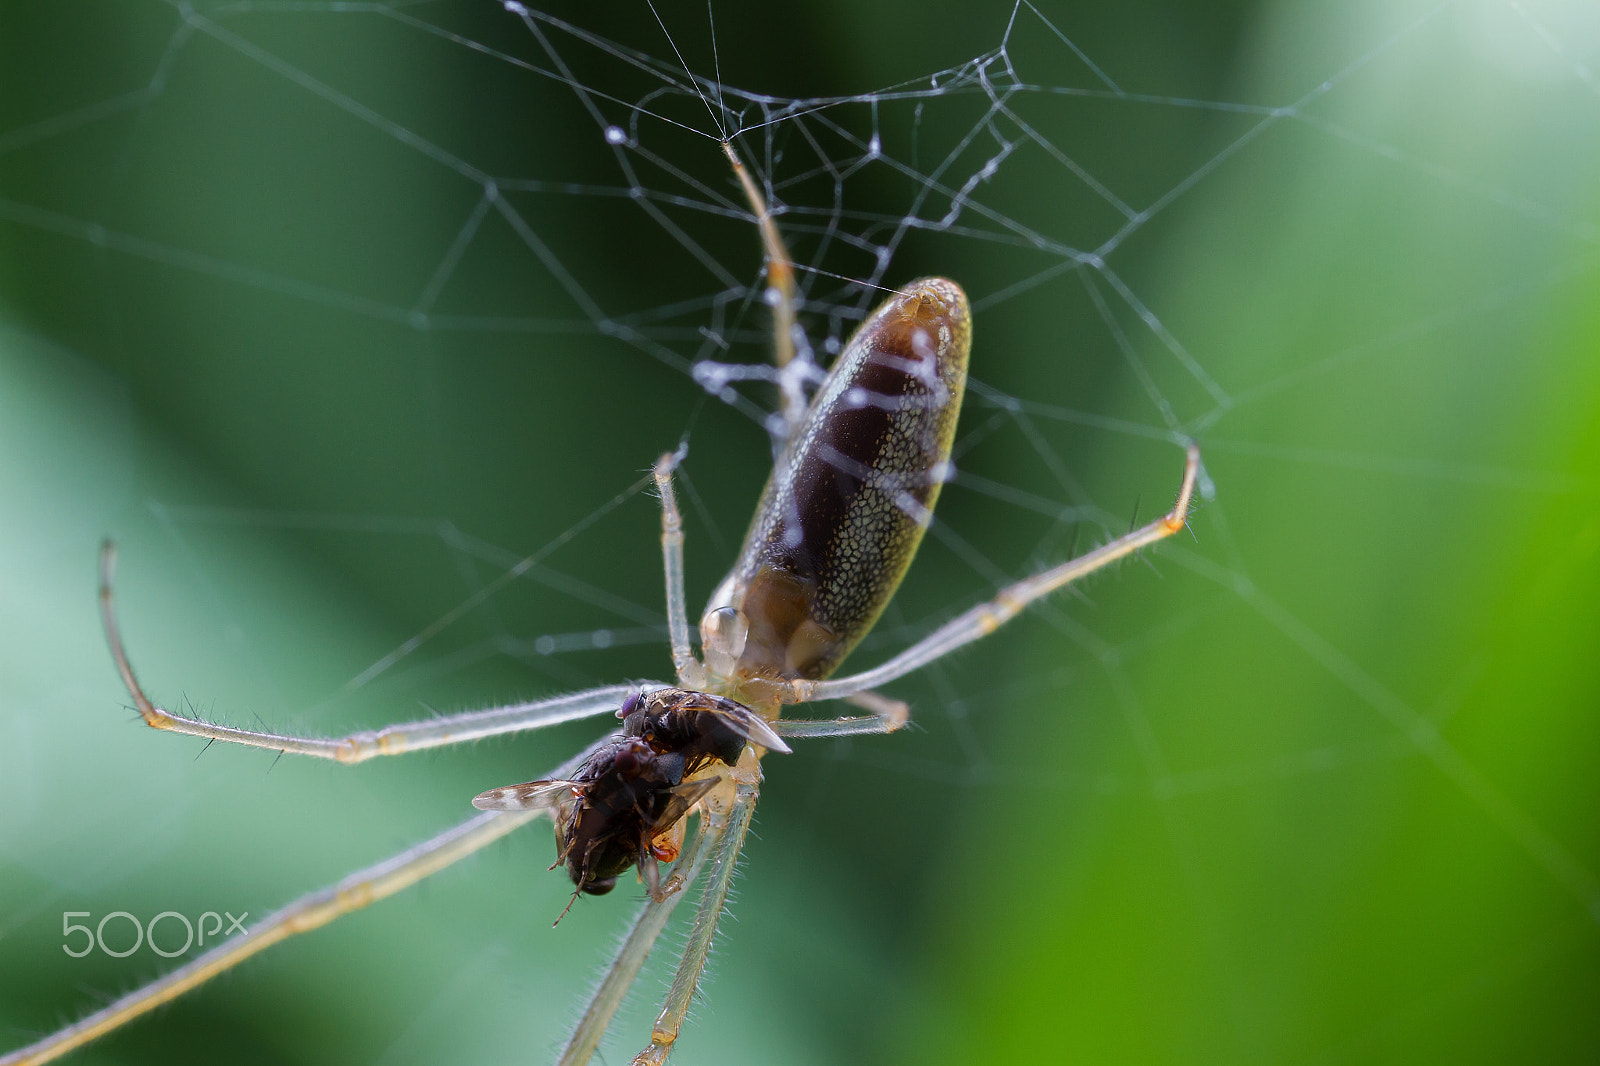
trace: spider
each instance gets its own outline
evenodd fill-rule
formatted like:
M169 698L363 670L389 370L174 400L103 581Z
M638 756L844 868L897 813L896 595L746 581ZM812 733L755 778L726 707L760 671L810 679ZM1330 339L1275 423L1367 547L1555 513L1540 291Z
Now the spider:
M730 142L722 145L762 235L784 440L736 563L709 599L700 623L701 658L693 653L684 591L682 522L673 481L684 450L660 456L652 471L661 506L661 542L675 683L610 685L552 698L405 723L337 738L287 736L219 725L159 709L144 695L125 652L111 597L115 553L108 541L102 552L100 596L103 623L114 662L140 715L151 728L347 763L523 731L611 712L623 720L622 732L602 738L541 780L487 790L472 801L482 813L421 844L299 899L184 965L25 1048L0 1057L0 1066L49 1061L171 1000L270 946L397 892L542 816L556 826L557 865L565 866L578 894L604 894L636 866L649 899L595 992L559 1060L565 1066L587 1063L671 913L693 884L703 885L688 940L639 1066L664 1063L677 1041L708 954L760 790L764 755L790 752L787 739L889 733L907 724L910 709L876 690L992 632L1034 600L1184 529L1200 469L1199 448L1188 441L1178 500L1169 513L1083 555L1010 585L878 666L846 677L831 676L877 620L910 564L949 470L948 459L965 384L971 329L968 301L959 284L944 278L921 278L895 293L862 322L808 403L796 361L798 300L793 265L764 198ZM791 705L844 699L867 713L828 719L785 718ZM690 814L699 820L692 838L685 832Z

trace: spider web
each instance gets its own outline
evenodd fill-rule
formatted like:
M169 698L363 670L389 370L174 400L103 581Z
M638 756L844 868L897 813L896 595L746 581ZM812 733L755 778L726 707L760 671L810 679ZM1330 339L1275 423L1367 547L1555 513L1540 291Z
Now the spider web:
M1600 878L1592 834L1597 481L1596 175L1600 175L1600 25L1580 4L1499 2L1099 14L1027 3L949 14L547 9L483 3L152 3L14 14L4 47L72 58L58 67L18 51L0 141L5 373L6 700L0 711L0 931L6 1047L164 968L155 956L63 958L57 912L266 911L462 817L465 796L543 772L595 734L594 724L351 770L199 748L106 720L119 691L92 620L92 545L109 530L123 546L121 597L134 662L156 697L242 724L324 733L667 671L654 512L642 471L683 441L691 610L726 568L770 462L770 327L759 241L717 142L730 138L760 182L797 264L809 360L821 369L887 290L932 272L965 284L975 306L974 374L940 511L905 588L851 665L877 662L1008 582L1114 536L1172 499L1185 439L1200 440L1208 466L1193 536L1033 610L1004 632L895 686L920 728L900 737L821 742L775 760L691 1047L695 1061L1024 1060L1048 1048L1114 1061L1476 1059L1591 1057ZM550 933L565 892L536 830L405 896L265 958L116 1039L125 1059L269 1046L281 1057L487 1060L557 1047L629 902L591 900ZM607 1045L619 1056L643 1040L671 952L662 948Z

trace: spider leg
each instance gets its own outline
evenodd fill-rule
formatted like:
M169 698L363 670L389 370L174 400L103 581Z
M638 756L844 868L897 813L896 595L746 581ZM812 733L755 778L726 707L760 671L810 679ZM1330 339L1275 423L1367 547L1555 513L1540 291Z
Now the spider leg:
M652 897L641 910L630 932L592 996L585 1012L559 1060L558 1066L583 1066L591 1057L654 944L688 885L697 880L709 855L717 850L724 836L726 822L702 814L700 827L682 852L659 898Z
M333 885L304 896L250 927L248 934L230 938L182 966L35 1043L0 1056L0 1066L22 1066L48 1062L107 1033L168 1002L278 942L325 925L336 918L387 897L472 854L546 812L482 813L427 841L347 877Z
M846 697L846 702L870 712L884 723L886 727L885 731L893 731L905 725L910 719L910 708L906 702L890 698L873 691L861 691Z
M797 319L798 293L792 259L778 230L769 207L756 184L730 142L724 141L723 148L759 225L767 262L767 286L765 298L773 312L774 360L777 367L780 396L780 412L786 428L785 439L791 438L802 420L807 402L804 386L806 366L795 360L799 339L803 339Z
M483 812L431 839L348 876L329 887L304 895L251 927L246 935L229 939L177 969L124 996L92 1014L28 1046L0 1056L0 1066L32 1066L52 1060L107 1033L172 1000L284 939L319 928L339 917L383 899L467 857L549 811ZM552 777L571 775L608 738L601 738L551 772ZM677 876L676 871L667 883L671 891Z
M692 653L684 583L683 549L684 537L681 513L677 502L672 474L687 451L681 447L678 451L664 454L656 461L653 474L662 509L662 531L661 538L671 649L676 676L680 684L692 688L704 687L704 671Z
M972 608L882 665L855 675L821 682L801 679L791 682L796 702L843 697L879 687L988 634L1020 612L1028 603L1184 529L1200 469L1200 451L1192 442L1187 446L1184 473L1176 504L1168 514L1086 554L1006 587L990 600Z
M103 626L118 671L144 722L153 728L278 751L354 763L374 757L455 744L501 734L530 730L615 710L628 695L638 692L639 684L611 685L546 699L397 724L335 738L300 737L219 725L170 712L154 705L140 687L124 649L114 605L112 585L115 563L115 548L109 540L102 545L100 599ZM661 687L659 682L645 682L648 687Z
M659 1066L666 1061L679 1034L711 946L713 936L724 907L732 877L744 839L748 831L759 790L759 774L741 768L735 771L735 795L722 836L716 842L713 869L701 896L698 912L672 985L653 1029L651 1044L634 1059L634 1066Z
M892 699L871 691L861 691L845 697L845 701L872 712L871 716L815 720L811 719L780 719L773 724L778 735L807 738L891 733L909 723L910 707L903 701Z

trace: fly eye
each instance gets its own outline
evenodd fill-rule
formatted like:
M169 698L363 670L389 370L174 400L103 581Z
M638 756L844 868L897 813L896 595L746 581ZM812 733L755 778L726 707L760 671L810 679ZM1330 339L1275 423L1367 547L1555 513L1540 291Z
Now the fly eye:
M634 692L627 697L615 715L620 719L626 719L637 710L644 694L640 692Z
M615 876L610 878L591 880L581 886L581 891L585 894L596 896L604 895L612 891L618 881Z

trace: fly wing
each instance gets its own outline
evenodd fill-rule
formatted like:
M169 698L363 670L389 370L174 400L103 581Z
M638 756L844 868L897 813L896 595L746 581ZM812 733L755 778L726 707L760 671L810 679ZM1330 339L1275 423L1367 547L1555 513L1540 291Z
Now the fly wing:
M633 735L644 735L657 751L676 750L708 740L716 741L709 750L731 766L737 759L742 743L730 753L720 750L720 739L706 734L707 727L697 716L711 714L716 723L739 740L753 743L770 751L787 754L792 751L764 717L734 699L706 692L674 688L663 688L643 693L637 706L642 711L624 731Z
M580 783L569 780L541 780L506 786L485 791L474 798L471 803L477 809L489 811L523 811L553 808L575 797L574 790Z
M686 815L695 804L715 787L718 782L718 778L708 778L683 784L671 789L669 799L655 822L656 831L665 831Z
M793 753L791 749L764 718L735 701L718 698L714 705L702 708L717 715L734 731L744 739L769 750L784 754Z

